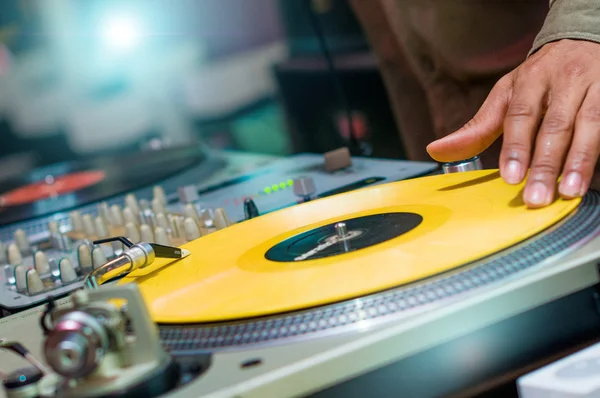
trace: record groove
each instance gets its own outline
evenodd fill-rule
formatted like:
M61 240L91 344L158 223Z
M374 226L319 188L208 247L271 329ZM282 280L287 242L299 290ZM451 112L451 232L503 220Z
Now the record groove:
M166 349L174 354L205 350L214 350L249 345L270 343L285 339L307 337L340 328L351 328L359 322L380 320L388 316L401 316L402 312L455 296L498 281L535 266L541 262L572 247L596 234L600 227L600 193L591 190L582 200L574 214L557 226L511 250L490 257L487 261L483 260L473 267L465 267L441 276L436 276L435 280L399 287L343 302L281 315L249 319L244 321L189 325L159 325L160 336Z

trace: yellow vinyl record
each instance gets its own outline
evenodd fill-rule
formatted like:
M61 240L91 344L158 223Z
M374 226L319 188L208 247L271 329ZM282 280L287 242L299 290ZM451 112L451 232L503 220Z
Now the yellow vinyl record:
M536 235L564 218L576 208L580 200L557 200L550 206L539 209L527 209L521 198L523 185L511 186L503 182L496 170L479 171L426 177L371 187L295 206L240 223L181 246L191 252L188 257L144 275L131 274L121 282L137 282L155 321L162 323L193 323L241 319L303 309L353 298L413 282L451 270L500 251Z

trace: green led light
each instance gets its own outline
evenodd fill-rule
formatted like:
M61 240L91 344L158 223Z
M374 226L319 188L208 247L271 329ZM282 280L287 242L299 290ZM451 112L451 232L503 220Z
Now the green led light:
M294 185L294 181L292 179L288 179L290 180L287 180L287 184L290 188L291 187Z
M285 189L287 186L285 182L281 182L279 185L281 189Z
M265 189L264 187L264 191L266 194L270 194L271 193L271 189L270 187L266 187Z
M271 186L271 188L273 191L277 191L279 190L279 186L276 184L275 184Z

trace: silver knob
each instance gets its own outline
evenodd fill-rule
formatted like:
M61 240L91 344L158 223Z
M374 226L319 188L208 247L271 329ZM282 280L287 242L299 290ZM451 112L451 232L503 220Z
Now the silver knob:
M294 194L303 198L308 199L316 192L316 187L314 181L312 177L300 177L293 180L293 188Z
M92 316L80 311L74 311L63 316L49 334L44 345L44 354L47 362L56 373L68 378L79 378L87 376L96 369L107 350L109 345L109 338L101 324Z
M469 159L453 162L446 163L442 165L443 172L446 174L462 172L478 170L482 170L483 168L481 161L478 155L474 157Z

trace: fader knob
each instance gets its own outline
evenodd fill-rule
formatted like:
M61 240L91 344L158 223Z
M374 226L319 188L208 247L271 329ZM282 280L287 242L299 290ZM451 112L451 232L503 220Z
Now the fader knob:
M257 207L255 203L251 198L247 198L244 202L244 209L245 219L248 220L259 216L260 215Z
M310 200L310 198L316 191L316 187L314 181L312 177L300 177L293 180L293 186L294 194L301 197L305 200Z
M77 275L69 258L64 258L60 260L59 266L60 278L63 283L69 283L74 281L77 279Z
M462 172L478 170L484 169L483 168L480 158L477 156L469 159L453 162L446 163L442 165L443 172L446 174Z
M44 286L42 281L39 275L35 269L28 269L26 276L27 287L27 291L29 295L34 295L39 293L44 290Z

